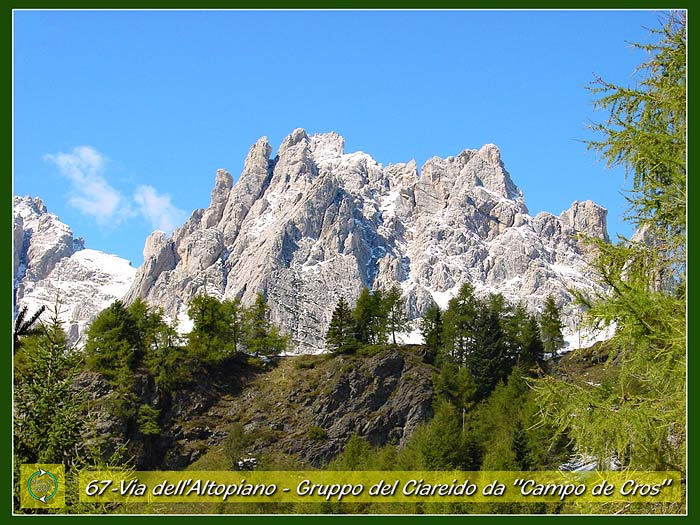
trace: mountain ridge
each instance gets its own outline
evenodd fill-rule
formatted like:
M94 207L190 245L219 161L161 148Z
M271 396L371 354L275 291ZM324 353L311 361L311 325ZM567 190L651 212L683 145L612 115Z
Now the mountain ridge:
M103 309L126 293L136 271L129 262L117 256L86 248L83 238L75 238L70 227L59 220L55 214L49 213L41 198L14 196L13 201L13 305L16 311L26 305L31 315L44 305L47 311L40 318L45 321L53 315L54 309L58 307L58 317L72 343L79 343L89 322Z
M310 135L298 128L283 140L274 158L266 136L253 143L237 181L224 169L217 170L209 207L195 210L189 219L169 236L156 231L145 241L143 262L125 299L128 303L139 297L160 306L173 317L186 321L187 302L199 293L251 302L258 291L267 296L273 320L290 334L298 353L315 353L323 350L323 335L335 303L341 295L352 301L363 287L399 285L403 291L406 308L412 318L420 317L434 300L443 307L465 279L474 283L478 293L500 292L510 301L521 300L531 309L537 309L547 294L555 295L569 329L573 329L578 315L568 288L599 289L587 264L593 254L578 238L579 233L607 240L606 210L591 201L575 202L557 217L545 211L530 217L522 194L505 169L499 149L492 143L445 158L432 157L418 170L415 162L382 165L365 152L344 153L344 139L335 132Z

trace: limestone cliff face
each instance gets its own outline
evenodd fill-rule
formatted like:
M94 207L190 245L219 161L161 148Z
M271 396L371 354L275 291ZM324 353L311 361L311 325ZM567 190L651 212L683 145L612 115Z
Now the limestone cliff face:
M443 307L464 281L471 281L480 293L499 292L534 309L546 295L553 294L568 315L572 313L569 289L595 287L585 265L589 254L576 238L579 233L607 240L606 210L591 201L576 202L558 217L544 212L530 217L523 196L504 167L499 149L491 144L444 159L431 157L419 171L414 161L383 166L364 152L344 153L344 139L335 133L311 135L298 128L285 138L273 158L271 146L264 136L252 146L237 183L227 171L218 169L209 207L196 212L169 237L157 231L146 240L143 262L125 299L131 301L138 297L163 307L170 316L183 318L188 303L196 294L205 293L222 298L238 297L248 304L259 291L267 296L274 321L290 334L297 352L323 351L323 337L338 297L353 300L364 285L373 288L398 284L403 291L406 307L412 318L420 317L434 300Z
M56 215L49 213L41 199L29 197L13 197L13 245L14 301L16 310L26 306L30 316L42 306L47 307L40 319L47 321L57 307L59 311L59 317L71 342L79 342L89 322L103 309L126 293L130 286L136 270L124 259L95 250L85 248L83 239L75 238L69 226L60 221Z

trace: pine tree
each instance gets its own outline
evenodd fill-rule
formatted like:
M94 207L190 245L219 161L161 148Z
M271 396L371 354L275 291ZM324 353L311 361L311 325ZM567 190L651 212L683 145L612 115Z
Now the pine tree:
M150 373L156 385L160 390L161 394L172 391L178 386L187 382L191 377L191 372L187 360L187 348L180 344L180 338L175 327L165 321L162 310L158 309L149 313L149 325L144 337L146 348L143 363Z
M401 291L397 286L394 286L383 294L383 310L386 316L386 330L391 336L393 345L397 344L396 336L397 332L402 332L407 330L409 325L409 318L405 310L403 301Z
M461 286L457 295L449 301L443 324L444 330L443 337L446 353L458 363L464 363L467 356L473 347L476 327L475 322L480 305L474 294L474 288L468 281Z
M462 411L449 403L443 401L437 403L434 417L428 424L417 429L411 439L410 447L417 449L419 464L415 466L421 470L473 470L477 463L477 451L468 433L462 431Z
M242 328L240 304L238 300L232 301L220 301L215 297L200 295L192 299L187 313L193 322L193 327L188 336L188 346L191 354L197 357L204 364L218 363L234 355L238 350ZM266 311L263 316L265 320Z
M518 360L523 366L531 368L536 365L541 366L544 362L544 345L541 337L539 325L537 319L534 315L527 315L522 333L521 344L521 348L518 356Z
M473 378L465 366L458 367L453 361L446 360L440 368L434 379L434 391L439 397L448 402L460 410L465 410L471 407L476 394L477 386Z
M121 301L115 301L95 318L86 332L86 344L85 348L87 367L96 371L113 381L121 367L134 371L142 354L142 341L137 325L129 311Z
M438 305L433 302L428 308L421 322L421 333L428 348L434 352L438 352L442 350L443 344L443 321L442 312Z
M56 312L49 325L43 328L40 333L27 338L21 351L26 355L26 367L20 372L15 374L14 403L14 448L18 458L24 463L34 462L71 464L75 456L76 447L79 442L83 418L84 402L79 390L75 388L75 378L80 368L80 355L68 346L65 334Z
M356 302L355 308L353 310L353 316L355 324L355 337L359 344L364 345L370 345L386 343L386 321L387 317L385 309L385 304L382 290L378 290L371 292L365 286L362 290Z
M357 343L355 337L355 327L353 319L353 313L344 297L341 296L333 312L331 321L325 338L328 349L333 352L340 353L352 352L356 349Z
M19 312L15 320L13 334L13 353L16 353L20 346L22 337L39 333L39 328L36 324L39 318L46 308L47 306L43 305L27 319L28 306L24 306Z
M593 266L610 294L590 297L579 292L578 297L588 309L589 321L597 326L615 323L615 337L605 345L611 350L608 368L616 373L603 388L545 378L538 383L539 405L547 421L568 434L579 451L594 455L604 464L613 457L624 460L624 466L635 469L672 470L685 471L686 413L685 201L686 195L686 20L683 12L670 14L661 29L652 31L658 41L648 45L636 45L648 53L648 60L636 71L639 79L632 87L622 87L598 80L594 89L597 107L608 110L609 120L593 127L602 135L602 140L590 142L589 147L600 152L609 164L624 166L633 177L633 187L628 197L631 207L629 219L645 232L646 242L633 242L622 239L615 246L591 240L599 255Z
M562 325L559 310L553 297L550 294L546 299L543 311L540 318L540 332L544 350L549 356L553 355L564 346L564 340L562 332Z
M242 341L244 333L244 324L243 309L239 298L235 298L232 300L226 300L223 302L224 314L227 320L229 327L229 332L231 340L231 353L234 354L240 351L239 347Z
M464 361L476 384L476 399L485 399L499 381L505 379L511 371L513 363L508 353L508 348L499 313L499 301L490 305L482 305L476 316L473 326L473 337Z
M262 293L258 293L255 302L246 309L243 315L245 334L245 342L248 352L254 355L275 355L284 351L288 344L288 339L280 334L279 330L271 324L269 307L265 297Z
M246 337L245 336L247 351L254 355L264 354L267 353L267 339L270 327L269 310L264 295L258 292L254 303L246 309L245 313Z

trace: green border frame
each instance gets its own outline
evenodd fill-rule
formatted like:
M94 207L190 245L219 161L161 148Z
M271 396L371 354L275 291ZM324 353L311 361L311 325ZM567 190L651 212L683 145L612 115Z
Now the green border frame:
M656 0L576 0L569 2L550 0L434 0L430 2L417 0L275 0L234 2L230 0L108 0L104 1L66 0L60 2L43 0L10 0L0 8L0 58L3 69L2 86L3 102L0 106L0 119L3 123L0 146L0 158L4 174L0 179L0 210L4 223L0 233L0 240L8 253L0 263L0 295L5 312L0 318L0 333L5 334L0 369L2 384L0 407L2 426L0 448L6 469L0 485L0 515L4 523L17 523L28 520L47 520L65 523L87 523L102 519L122 522L135 519L131 516L12 515L13 475L7 475L11 469L12 429L12 266L10 257L12 242L12 154L12 15L12 9L289 9L518 9L526 10L537 9L685 9L688 13L689 39L688 58L690 63L688 84L693 76L694 43L692 22L695 12L686 0L663 3ZM505 520L520 523L548 523L552 521L570 523L608 523L611 519L631 523L657 524L687 522L700 516L692 494L696 493L694 480L689 479L687 486L688 515L684 516L597 516L593 515L495 516L369 516L365 515L309 516L284 515L266 516L140 516L136 518L168 523L189 523L194 519L217 521L230 520L247 524L267 524L272 520L284 524L360 523L369 525L392 523L458 524L467 520L472 523L501 523ZM688 443L695 434L694 411L689 403L697 391L693 381L688 381ZM697 363L692 353L688 351L688 378L695 375ZM688 470L694 470L697 456L688 448ZM693 207L688 207L688 232L692 231ZM688 147L688 160L691 167L696 155L693 148ZM693 104L688 102L689 120L695 115ZM688 279L688 293L691 289L692 280ZM686 310L691 314L690 301ZM688 341L692 335L688 329Z

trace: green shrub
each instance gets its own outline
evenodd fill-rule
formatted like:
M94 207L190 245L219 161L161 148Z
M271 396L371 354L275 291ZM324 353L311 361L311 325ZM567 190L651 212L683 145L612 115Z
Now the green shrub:
M319 441L327 439L328 435L326 431L322 428L318 426L312 426L307 433L307 437L314 441Z

